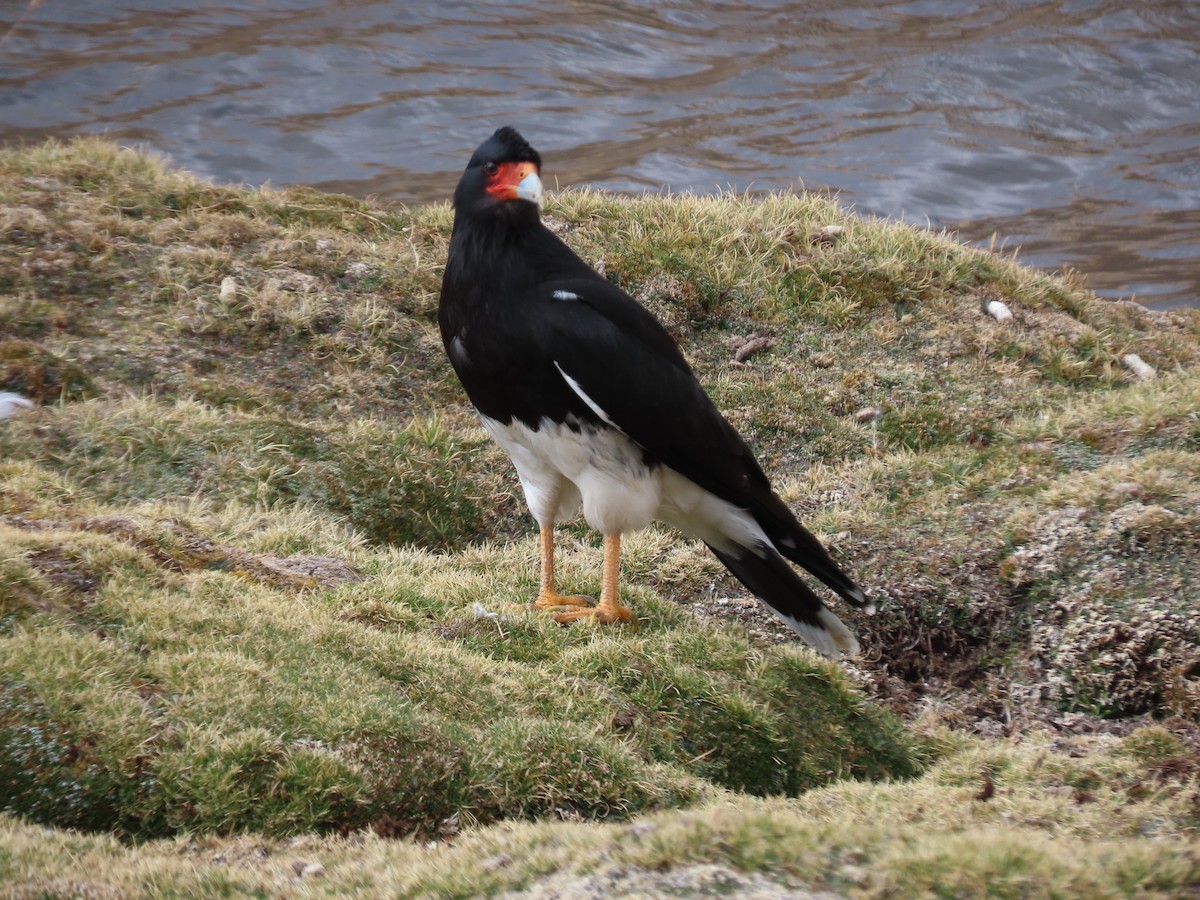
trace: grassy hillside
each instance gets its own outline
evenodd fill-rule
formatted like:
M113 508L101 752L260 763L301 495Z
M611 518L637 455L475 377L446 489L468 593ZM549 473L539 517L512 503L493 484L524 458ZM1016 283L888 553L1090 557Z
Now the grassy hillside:
M551 198L547 220L572 246L666 321L719 405L751 441L786 498L882 605L877 617L847 616L864 640L863 659L835 666L804 650L695 543L660 529L627 540L625 578L640 629L564 628L518 607L536 592L536 544L506 459L485 439L440 352L435 307L451 217L447 206L384 209L308 190L256 191L204 183L155 159L96 140L0 152L0 385L40 404L0 423L0 890L26 897L168 892L472 894L480 891L741 893L820 888L853 895L1182 893L1200 887L1200 656L1200 314L1098 301L1076 276L1055 279L933 233L853 216L823 197L622 198L574 191ZM599 538L577 526L563 540L562 588L598 592ZM1141 378L1124 358L1136 352L1158 375ZM991 300L1007 303L1011 320L986 315Z

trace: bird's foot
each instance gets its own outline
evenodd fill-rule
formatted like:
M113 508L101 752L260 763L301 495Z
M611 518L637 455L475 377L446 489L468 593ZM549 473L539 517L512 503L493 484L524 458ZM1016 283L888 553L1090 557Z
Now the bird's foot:
M557 612L553 615L555 621L568 624L577 621L588 619L598 623L609 624L621 623L637 625L630 608L617 604L611 604L607 605L603 603L595 607Z
M585 608L590 609L595 607L596 601L592 598L580 595L563 595L554 591L542 590L534 602L533 607L539 610L561 610L565 608Z

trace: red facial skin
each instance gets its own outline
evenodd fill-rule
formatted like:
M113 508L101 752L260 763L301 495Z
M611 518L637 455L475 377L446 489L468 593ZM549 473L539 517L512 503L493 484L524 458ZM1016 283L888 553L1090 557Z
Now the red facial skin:
M501 200L518 200L517 187L524 178L531 173L537 173L537 166L531 162L506 162L497 164L495 171L489 174L488 168L485 164L484 172L487 179L486 192L491 196Z

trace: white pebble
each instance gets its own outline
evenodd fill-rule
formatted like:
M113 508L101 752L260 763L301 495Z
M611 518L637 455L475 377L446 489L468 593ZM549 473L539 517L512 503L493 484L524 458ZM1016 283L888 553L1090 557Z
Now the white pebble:
M987 313L997 320L1001 322L1013 319L1012 313L1004 302L997 300L991 300L986 305Z
M231 276L226 276L221 283L219 293L219 300L223 303L231 303L235 301L237 296L237 281Z
M1130 352L1122 357L1122 361L1140 380L1153 380L1156 376L1156 370L1148 364L1138 355Z

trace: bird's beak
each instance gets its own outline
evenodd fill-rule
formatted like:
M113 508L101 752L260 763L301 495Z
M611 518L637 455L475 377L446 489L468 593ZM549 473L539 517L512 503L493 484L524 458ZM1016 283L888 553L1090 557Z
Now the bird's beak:
M544 201L544 192L542 183L536 171L531 171L523 177L516 187L516 197L535 203L540 210Z
M495 199L508 201L520 199L532 202L541 208L544 200L544 189L534 162L507 162L500 164L496 173L490 177L486 190Z

